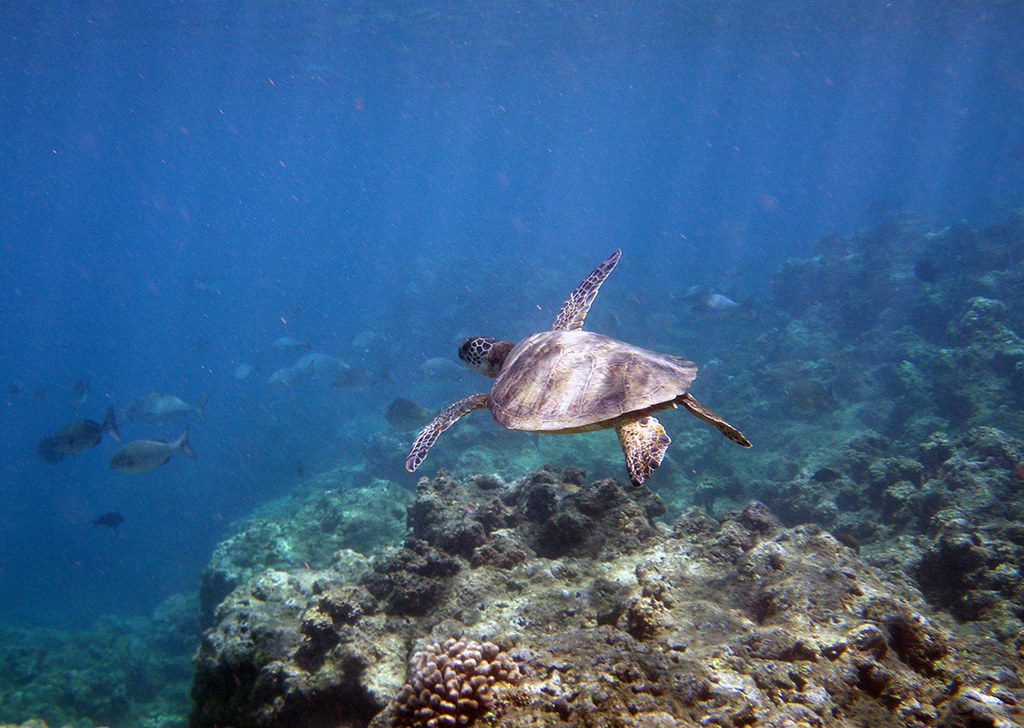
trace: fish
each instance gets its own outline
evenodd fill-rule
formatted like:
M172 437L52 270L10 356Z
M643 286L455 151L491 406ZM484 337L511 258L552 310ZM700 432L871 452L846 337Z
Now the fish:
M274 371L271 375L267 382L268 386L283 388L291 387L306 377L305 373L293 367L285 367Z
M304 375L326 380L336 375L347 366L339 359L317 352L312 352L305 355L295 362L292 368L301 371Z
M439 381L446 381L460 379L466 375L467 369L450 358L442 357L433 357L422 362L419 368L421 374L427 378Z
M859 540L852 534L846 531L840 530L836 530L830 532L835 539L858 554L860 553L861 547Z
M196 455L190 446L188 438L189 430L187 425L182 434L176 441L168 442L149 440L135 440L126 445L114 455L109 464L110 469L123 474L142 474L166 464L173 454L179 450L186 456L192 459L196 459Z
M402 432L417 429L426 423L431 417L431 413L413 401L403 398L397 398L390 403L385 412L385 420L396 430Z
M208 397L204 396L197 404L191 405L174 395L153 393L138 400L129 405L127 409L128 417L133 420L142 420L164 422L172 421L190 414L195 414L201 419L205 419Z
M4 392L6 396L13 399L19 395L23 389L23 385L19 381L15 380L6 385Z
M112 407L108 407L103 422L99 423L89 420L79 420L64 427L51 437L47 438L49 442L48 450L58 453L62 456L76 455L98 445L105 433L116 441L121 440L117 425L116 418ZM40 456L48 462L54 462L47 459L40 449Z
M41 403L45 401L47 397L47 392L45 388L40 386L33 389L32 396L33 400L38 403Z
M843 477L841 473L829 467L822 467L816 471L811 475L810 479L816 482L825 483L833 482Z
M343 364L331 384L333 388L345 391L359 391L368 389L379 382L384 381L389 382L393 381L390 375L387 371L374 372L363 367L355 367Z
M233 374L235 379L239 381L244 381L255 371L255 367L253 365L246 363L240 363L235 369Z
M288 336L278 338L273 342L272 347L279 351L286 352L302 350L309 350L311 347L309 340L299 340Z
M364 330L358 334L352 339L351 344L353 349L366 353L371 353L391 344L391 337L385 334L369 330Z
M91 520L91 524L94 526L102 526L114 529L124 523L125 519L121 513L113 511L109 511L102 514Z
M382 366L387 364L391 359L391 351L394 342L389 335L371 331L362 331L351 342L352 350L359 353L364 361L370 361Z
M716 292L707 286L694 286L687 291L683 298L688 301L695 312L723 317L729 317L737 314L750 307L746 304L741 304L726 295Z

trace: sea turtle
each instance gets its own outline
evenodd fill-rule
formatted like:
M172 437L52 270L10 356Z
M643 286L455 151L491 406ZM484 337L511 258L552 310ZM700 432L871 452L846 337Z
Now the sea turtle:
M533 334L517 344L486 337L473 337L462 342L458 356L473 369L495 380L489 393L476 394L455 402L444 410L418 434L405 463L411 473L421 465L438 436L461 417L476 409L489 408L495 420L508 429L542 433L577 433L605 429L616 429L632 483L639 487L659 466L671 440L653 413L680 405L742 447L752 446L741 433L694 399L687 391L697 375L697 365L680 357L653 352L598 334L581 330L586 316L604 280L617 265L621 252L617 250L582 282L563 305L550 331Z

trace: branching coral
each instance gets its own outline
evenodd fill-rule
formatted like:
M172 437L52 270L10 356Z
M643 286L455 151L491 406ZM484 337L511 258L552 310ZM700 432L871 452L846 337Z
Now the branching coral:
M392 705L392 727L397 728L440 728L448 726L468 726L491 709L494 699L492 688L496 683L517 684L521 677L517 663L492 643L448 639L443 646L436 643L416 653L409 662L408 682L398 693Z

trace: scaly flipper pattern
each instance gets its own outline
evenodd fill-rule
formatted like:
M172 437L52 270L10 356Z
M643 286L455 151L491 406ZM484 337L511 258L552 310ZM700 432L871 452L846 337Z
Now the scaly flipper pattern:
M640 486L660 465L666 450L671 441L664 428L655 417L645 416L624 423L616 428L626 461L626 466L634 486Z
M674 401L685 407L691 414L713 426L729 439L742 447L750 448L752 445L743 434L696 400L687 392Z
M430 449L436 441L440 434L450 427L463 416L477 409L489 407L489 394L476 394L458 401L446 408L419 433L411 448L406 461L406 469L410 472L414 472L425 460Z
M563 305L552 326L552 330L559 330L570 331L582 328L586 316L596 296L601 285L616 266L621 254L621 250L617 250L594 270L572 293Z

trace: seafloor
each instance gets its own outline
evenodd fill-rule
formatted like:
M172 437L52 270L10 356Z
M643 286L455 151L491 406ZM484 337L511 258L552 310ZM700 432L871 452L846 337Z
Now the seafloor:
M363 468L325 473L240 524L214 553L196 596L172 598L148 620L107 620L88 633L6 632L0 636L0 718L85 726L296 727L451 725L567 726L1012 726L1024 724L1024 339L1024 213L979 232L962 223L934 231L912 218L899 218L863 234L822 239L811 258L787 261L774 275L770 298L730 318L700 319L683 299L667 301L655 339L637 343L706 359L694 392L754 440L755 450L745 453L696 421L672 416L670 457L646 488L625 485L621 454L608 434L540 439L503 432L478 415L446 433L430 457L451 469L414 484L401 468L410 435L382 433L367 443ZM619 311L616 334L652 329L648 315ZM185 694L195 644L190 706Z

